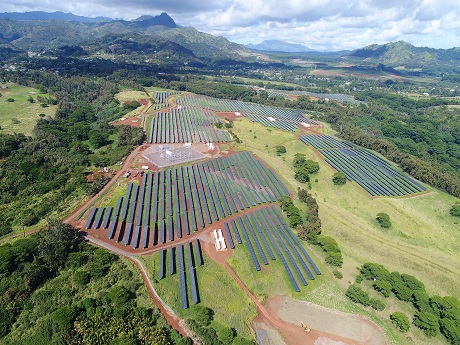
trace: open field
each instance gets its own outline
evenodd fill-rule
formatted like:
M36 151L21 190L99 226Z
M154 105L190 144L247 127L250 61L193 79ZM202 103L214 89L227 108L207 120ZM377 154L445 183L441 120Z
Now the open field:
M23 133L26 135L31 135L33 128L38 120L41 118L38 114L45 114L45 117L54 116L57 106L51 105L43 108L37 100L37 96L46 97L50 97L46 94L42 94L36 89L11 83L6 84L0 84L0 94L2 94L0 101L0 119L1 133ZM29 96L34 99L34 104L28 101ZM7 102L10 98L14 99L14 102ZM1 87L7 87L5 89Z

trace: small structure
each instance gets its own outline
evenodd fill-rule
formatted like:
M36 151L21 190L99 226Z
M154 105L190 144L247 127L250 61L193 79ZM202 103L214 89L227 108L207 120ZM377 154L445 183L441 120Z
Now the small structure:
M222 230L218 228L218 232L215 228L213 231L216 243L216 250L218 251L222 250L227 249L226 243L225 242L225 238L223 237Z

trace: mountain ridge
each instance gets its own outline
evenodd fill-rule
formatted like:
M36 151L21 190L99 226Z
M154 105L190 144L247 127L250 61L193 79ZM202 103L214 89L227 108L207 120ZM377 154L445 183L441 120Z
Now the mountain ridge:
M245 47L254 50L270 52L285 52L289 53L310 52L315 52L315 50L308 47L300 44L290 43L280 40L265 40L258 44L246 44Z

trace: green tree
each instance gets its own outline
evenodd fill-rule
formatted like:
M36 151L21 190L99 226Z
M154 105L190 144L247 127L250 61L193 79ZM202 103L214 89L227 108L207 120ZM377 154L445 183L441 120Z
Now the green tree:
M386 306L384 302L380 300L376 299L370 299L370 304L373 309L379 311L384 310Z
M365 306L369 306L370 304L370 299L368 294L358 286L354 284L351 284L348 288L345 295L349 298L355 303L359 303Z
M334 173L332 180L335 185L344 185L347 181L346 175L342 172L338 172Z
M385 280L376 280L373 284L373 288L377 291L381 293L384 297L389 297L392 289L392 287L391 283Z
M52 314L52 318L58 325L61 330L69 330L73 328L73 324L78 314L78 310L75 307L71 306L63 306L58 309Z
M434 337L439 333L440 327L439 322L439 318L435 315L431 313L421 311L416 313L414 317L413 324L423 330L427 336Z
M399 312L395 312L390 315L390 318L393 323L400 331L404 333L409 331L410 327L410 322L408 318L405 313Z
M276 151L277 155L280 155L286 153L287 151L285 147L286 146L278 145L280 146L276 146Z
M302 166L306 160L306 155L302 153L296 153L294 156L293 164L294 168Z
M9 331L13 323L14 317L13 313L9 310L5 309L1 304L0 306L0 338L6 335Z
M307 160L301 165L307 170L309 174L313 174L318 172L320 168L318 162L316 162L312 160Z
M392 225L389 215L385 213L378 213L376 217L376 219L382 228L390 228Z
M75 250L78 242L78 238L75 230L72 226L65 224L53 219L48 219L48 226L44 229L40 231L38 246L39 259L44 262L44 264L52 270L56 269L62 265L66 260L69 253Z
M342 267L343 262L343 258L341 252L331 252L326 254L325 261L332 266Z
M454 204L450 210L450 214L453 216L458 217L460 217L460 203L455 203L457 204Z
M303 166L299 166L301 167L296 168L294 177L298 182L302 183L306 183L310 181L310 178L308 170Z

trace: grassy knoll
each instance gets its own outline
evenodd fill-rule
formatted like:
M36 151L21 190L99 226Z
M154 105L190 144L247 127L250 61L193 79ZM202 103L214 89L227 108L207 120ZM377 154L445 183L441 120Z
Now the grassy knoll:
M460 283L460 268L457 264L460 250L460 239L458 235L458 225L453 217L448 214L448 210L456 199L432 188L428 194L410 198L372 198L353 183L348 183L341 187L333 185L331 181L333 172L329 165L319 158L313 150L295 139L293 134L272 129L268 136L267 129L244 119L235 123L234 131L244 142L239 148L252 150L271 165L293 192L302 185L295 180L292 162L295 153L300 152L305 153L309 159L319 161L320 171L316 176L312 174L312 192L318 201L323 233L335 237L342 249L346 261L350 261L352 268L367 261L384 263L389 269L407 273L415 276L425 283L432 294L460 296L457 287ZM388 230L381 229L375 219L377 212L384 212L390 215L393 226ZM275 155L274 147L282 143L286 147L287 153L280 156ZM253 133L257 133L255 139L252 135L250 140L243 140Z
M0 99L0 119L1 133L23 133L27 135L31 135L33 128L38 120L41 118L38 114L45 114L45 116L54 116L57 106L50 105L47 107L42 107L37 100L37 96L46 97L50 97L46 94L42 94L36 89L11 83L7 83L5 84L0 84L0 87L6 86L5 90L1 87L0 91L2 95ZM33 98L34 104L28 101L29 96ZM9 99L14 99L14 102L6 101Z
M235 328L239 335L246 338L253 338L251 323L253 319L256 315L255 308L252 302L238 286L231 276L227 273L223 267L203 254L205 263L204 266L197 266L196 271L201 303L199 304L210 308L215 312L213 324L220 324ZM169 276L169 250L166 254L166 276L163 280L158 280L159 264L159 253L147 257L143 257L142 259L158 293L175 311L182 318L186 318L193 317L194 313L193 305L191 299L191 292L188 268L188 258L186 258L187 272L186 276L189 301L191 308L187 309L182 309L181 305L178 266L176 261L176 273Z

